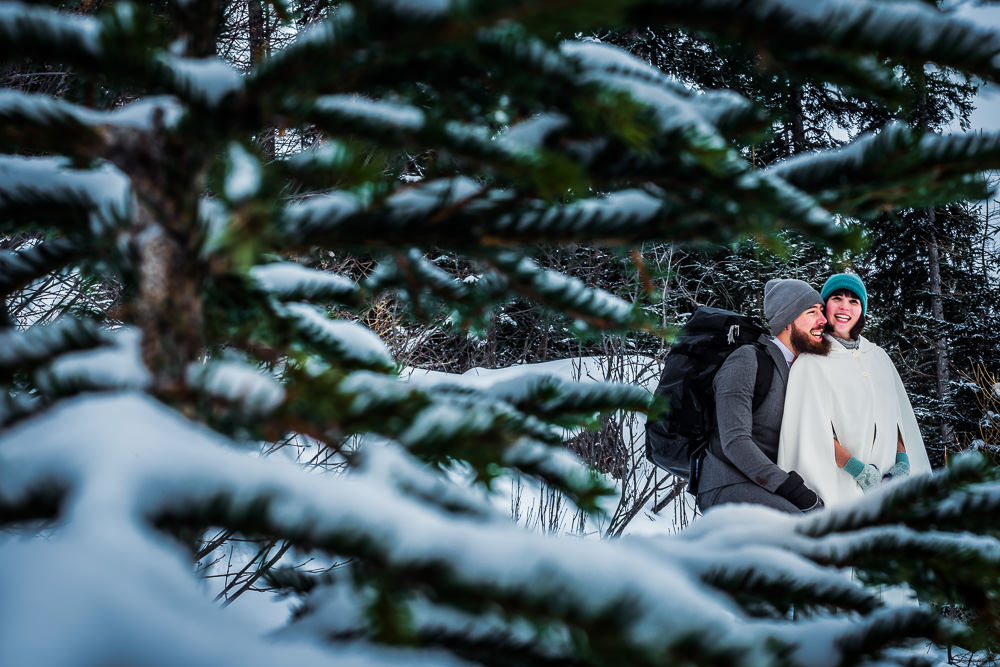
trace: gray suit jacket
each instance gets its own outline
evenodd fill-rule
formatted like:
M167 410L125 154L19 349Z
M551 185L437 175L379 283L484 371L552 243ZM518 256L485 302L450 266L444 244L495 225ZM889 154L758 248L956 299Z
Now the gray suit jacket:
M756 411L752 410L754 384L757 370L757 357L752 345L744 346L733 352L721 366L714 379L716 406L717 431L711 435L708 452L702 465L699 493L732 484L750 481L773 493L788 477L788 473L776 465L778 447L788 375L788 365L778 347L765 335L758 340L767 344L766 350L772 359L774 376L768 394Z

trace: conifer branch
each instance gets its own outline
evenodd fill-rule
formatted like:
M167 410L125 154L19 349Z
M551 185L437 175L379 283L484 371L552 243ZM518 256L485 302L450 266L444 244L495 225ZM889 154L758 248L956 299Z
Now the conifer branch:
M881 604L875 595L847 580L836 581L825 575L811 580L784 573L774 573L750 566L734 566L727 564L718 564L700 573L701 580L714 588L732 595L749 614L759 609L773 610L779 617L793 608L800 614L826 606L868 614L880 608Z
M15 91L0 91L0 141L9 150L18 152L41 151L53 151L72 156L91 156L96 154L103 143L99 132L81 119L86 111L84 107L78 107L45 95L33 95Z
M543 269L526 257L510 253L499 253L490 260L507 280L513 290L568 315L597 329L607 330L652 329L655 325L632 305L604 291L587 287L578 279L566 276L555 271Z
M801 523L795 530L810 537L819 537L882 525L901 523L915 529L948 530L956 518L975 501L977 493L963 494L960 489L979 482L995 479L997 473L981 454L967 453L954 459L950 466L932 475L924 475L901 481L862 504L822 513ZM954 500L943 506L941 501L955 493ZM989 506L980 509L989 512Z
M250 270L250 276L257 286L275 298L284 301L302 301L316 303L337 303L352 306L359 306L362 302L363 293L358 284L346 277L322 270L306 268L296 263L274 263L257 265Z
M909 639L929 637L941 643L959 639L960 635L951 628L932 610L918 607L891 608L875 612L861 623L843 632L836 643L840 651L840 660L838 664L845 666L858 664L862 657L876 655L887 647L904 645Z
M831 210L850 216L863 217L899 207L904 201L911 206L951 200L982 198L986 194L984 178L976 174L969 174L969 170L995 168L1000 162L1000 139L993 136L924 134L895 123L875 134L857 140L845 148L816 155L805 155L782 162L766 170L798 188L816 195L819 202ZM916 197L902 186L919 181L923 191Z
M995 58L1000 52L1000 38L994 33L948 16L927 3L915 1L886 3L875 0L828 0L813 4L807 12L794 0L713 0L697 3L680 0L654 0L636 10L634 17L649 24L663 23L714 34L724 39L755 45L785 70L796 71L801 60L804 73L810 73L816 56L826 57L831 52L842 58L862 57L874 54L900 62L910 62L922 67L927 61L958 69L996 82L1000 74ZM841 81L855 86L859 81Z
M78 233L86 231L98 233L127 219L132 208L130 185L122 173L107 163L94 170L70 170L68 162L58 158L29 158L1 156L0 164L0 233L9 233L33 224L37 227L61 229Z
M99 61L101 33L100 24L93 18L68 15L55 9L30 6L20 2L1 2L0 7L0 60L8 62L15 59L30 58L37 62L68 62L93 66Z
M4 252L0 256L0 294L6 295L53 271L63 267L88 253L89 249L85 240L77 237L42 242L24 250Z
M91 321L64 318L53 324L32 327L23 332L10 330L0 331L0 378L7 382L14 373L26 371L48 362L62 354L72 351L89 350L107 344L106 337L97 324Z

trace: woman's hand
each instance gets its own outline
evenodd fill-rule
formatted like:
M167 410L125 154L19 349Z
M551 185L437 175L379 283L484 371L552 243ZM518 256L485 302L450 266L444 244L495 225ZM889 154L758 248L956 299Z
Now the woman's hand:
M853 477L864 492L865 492L882 482L883 476L877 467L873 464L865 464L855 457L852 456L842 468Z
M910 470L909 460L905 451L897 452L894 465L887 471L883 477L883 481L888 481L892 479L903 478L909 476Z
M897 451L894 465L887 471L883 477L883 481L888 481L895 478L901 478L909 476L910 470L908 455L906 453L901 432L897 426Z

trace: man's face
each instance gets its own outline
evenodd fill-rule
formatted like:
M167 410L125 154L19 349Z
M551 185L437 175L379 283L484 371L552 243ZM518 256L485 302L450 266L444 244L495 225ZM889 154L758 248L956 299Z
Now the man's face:
M808 353L826 355L830 349L830 342L823 338L823 330L827 320L823 313L823 305L818 303L805 311L792 322L790 338L792 345L792 351L797 354Z

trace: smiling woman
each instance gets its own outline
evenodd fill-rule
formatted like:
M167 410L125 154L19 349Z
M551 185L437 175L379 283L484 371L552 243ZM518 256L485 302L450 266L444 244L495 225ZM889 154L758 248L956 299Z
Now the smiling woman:
M910 402L897 372L885 351L860 335L867 311L867 290L858 275L842 273L829 277L820 293L824 300L829 353L807 350L797 358L790 371L779 445L778 465L787 470L797 470L810 488L815 489L828 507L842 504L891 479L930 472L929 462Z
M825 312L829 328L831 328L834 336L842 340L852 341L856 340L865 323L863 310L860 297L856 294L846 289L842 289L831 294L826 303Z

